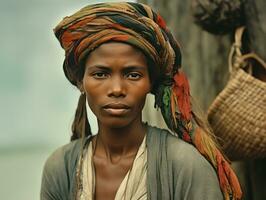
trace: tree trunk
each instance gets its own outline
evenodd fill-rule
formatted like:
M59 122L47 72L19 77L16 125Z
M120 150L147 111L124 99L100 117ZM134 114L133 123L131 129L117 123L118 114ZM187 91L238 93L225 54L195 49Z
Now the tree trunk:
M266 11L265 13L266 5L266 1L264 0L246 0L245 5L245 12L247 20L247 28L250 40L250 50L254 52L258 55L263 59L266 60L266 47L265 43L266 33L266 22L265 24L266 16ZM256 66L254 70L254 76L266 82L266 70L259 66Z

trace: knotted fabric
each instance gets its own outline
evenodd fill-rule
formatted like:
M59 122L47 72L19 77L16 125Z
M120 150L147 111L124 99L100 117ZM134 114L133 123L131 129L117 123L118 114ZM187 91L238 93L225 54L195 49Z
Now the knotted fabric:
M170 129L182 139L194 145L199 151L212 165L216 170L225 199L240 199L242 194L238 181L234 173L229 164L220 152L211 138L202 128L196 126L196 120L191 108L189 86L188 81L184 73L180 70L181 66L181 54L179 45L167 27L165 22L160 15L156 13L147 5L136 3L103 3L91 5L85 7L69 17L66 17L55 27L54 32L65 52L65 58L63 67L66 76L73 85L77 86L83 75L84 71L84 61L90 52L102 44L110 41L127 43L141 50L145 55L148 60L149 70L150 76L154 76L156 80L151 92L155 95L155 103L160 109L167 125ZM80 135L86 135L90 134L86 132Z

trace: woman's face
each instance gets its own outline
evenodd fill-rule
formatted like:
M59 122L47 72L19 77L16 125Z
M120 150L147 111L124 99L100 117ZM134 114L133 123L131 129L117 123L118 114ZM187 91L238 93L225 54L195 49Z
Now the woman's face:
M141 51L128 44L116 42L112 42L103 44L90 53L85 63L85 71L82 83L83 89L86 94L88 103L91 109L96 116L98 120L99 125L109 126L115 128L124 127L137 120L141 121L141 115L147 93L149 93L151 87L146 58Z

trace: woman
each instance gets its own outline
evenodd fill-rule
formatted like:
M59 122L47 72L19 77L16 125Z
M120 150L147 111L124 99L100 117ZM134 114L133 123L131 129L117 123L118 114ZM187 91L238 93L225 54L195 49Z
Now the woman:
M64 71L66 76L71 83L79 88L81 94L72 128L71 143L60 148L49 157L44 168L41 192L41 199L113 199L117 200L140 199L166 199L205 199L241 199L241 191L238 181L233 171L216 146L208 129L191 109L188 81L181 69L181 55L179 45L167 28L162 18L146 5L135 3L103 3L88 6L69 17L64 18L55 29L55 34L66 53L64 64ZM156 106L160 108L163 116L169 128L173 133L142 123L141 114L146 95L150 92L155 95ZM99 130L96 136L92 136L86 113L86 101L97 118Z

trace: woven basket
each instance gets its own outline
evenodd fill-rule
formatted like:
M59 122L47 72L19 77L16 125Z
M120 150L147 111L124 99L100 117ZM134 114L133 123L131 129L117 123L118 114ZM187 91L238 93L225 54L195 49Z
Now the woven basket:
M263 158L266 158L266 83L255 78L244 70L250 62L249 61L253 59L266 68L265 62L256 55L251 53L252 54L241 55L241 39L244 29L245 28L241 28L236 31L235 43L232 48L229 58L229 62L231 77L223 91L219 94L211 105L208 110L208 120L216 136L221 139L221 146L225 152L226 155L232 160Z

